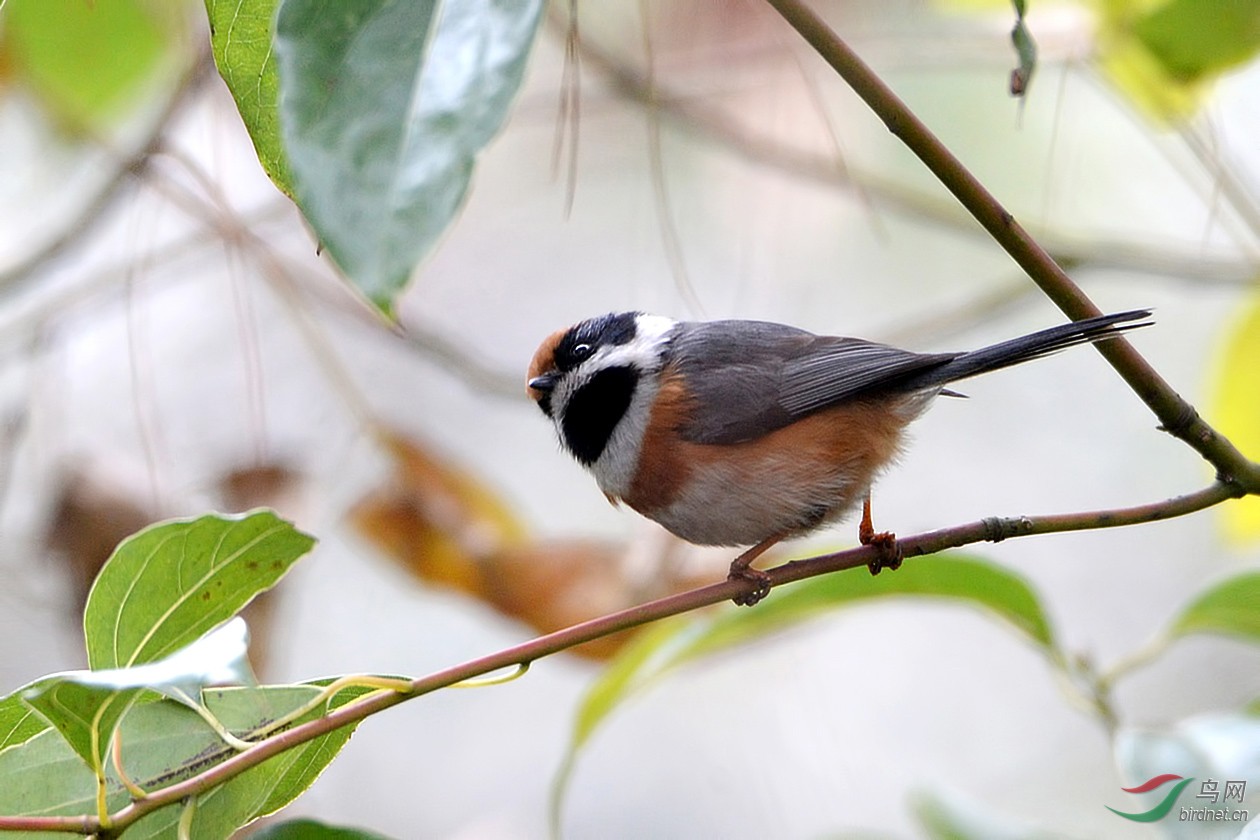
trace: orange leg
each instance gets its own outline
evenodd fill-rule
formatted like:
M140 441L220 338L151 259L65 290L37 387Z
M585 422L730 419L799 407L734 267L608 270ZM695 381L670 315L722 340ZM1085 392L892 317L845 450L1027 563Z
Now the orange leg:
M894 533L890 532L876 532L872 523L871 508L871 496L869 490L863 500L863 512L858 531L860 543L874 547L877 553L867 565L872 575L876 575L885 568L895 570L900 567L903 557L902 551Z
M754 582L757 586L751 592L733 598L734 603L743 606L753 606L765 597L771 589L769 576L763 571L752 568L750 564L771 547L783 539L783 535L775 535L762 541L738 556L730 565L728 580L746 580Z

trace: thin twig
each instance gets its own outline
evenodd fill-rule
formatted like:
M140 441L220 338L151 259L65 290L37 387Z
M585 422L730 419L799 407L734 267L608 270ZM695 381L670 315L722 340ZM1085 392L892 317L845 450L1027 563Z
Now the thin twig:
M783 17L851 87L887 126L924 164L1039 287L1068 317L1078 320L1102 314L1100 309L981 183L822 18L800 0L767 0ZM1260 465L1245 457L1233 444L1202 419L1191 404L1184 400L1125 338L1093 345L1162 423L1161 428L1188 444L1217 469L1218 474L1225 482L1236 482L1245 492L1260 493Z
M615 93L643 104L651 100L660 116L671 120L686 130L704 134L750 164L772 167L786 174L842 189L853 189L882 206L956 232L981 232L974 219L952 200L905 186L894 179L863 171L852 163L840 168L832 155L815 154L751 134L725 113L705 100L692 100L668 90L658 79L650 86L645 75L609 51L600 48L595 39L586 38L576 45L583 64L603 74ZM1254 285L1257 269L1251 261L1166 248L1156 243L1136 244L1120 240L1086 239L1038 228L1038 239L1061 264L1078 264L1096 268L1134 271L1177 279L1193 278L1194 282L1241 286ZM553 25L563 26L563 19L553 12L551 18Z
M375 693L337 708L324 716L270 737L196 776L155 791L109 815L110 830L118 832L155 810L206 791L287 750L350 725L407 700L509 667L524 668L536 660L614 633L717 604L747 594L760 583L736 578L680 593L572 626L414 680L402 691ZM1126 508L1044 516L995 517L898 540L904 556L910 558L975 543L1050 533L1115 527L1163 520L1199 511L1240 495L1236 485L1218 482L1196 492L1155 503ZM785 563L766 571L771 587L847 569L864 568L877 556L879 549L864 545L848 550ZM91 834L100 829L100 820L86 816L56 817L0 817L0 830L61 831Z
M211 77L214 64L208 48L196 58L176 85L162 110L153 121L151 131L135 151L117 161L114 172L81 207L67 224L19 261L0 270L0 296L11 296L38 277L40 272L69 249L84 240L84 235L102 219L132 179L143 174L151 158L164 144L167 131L176 116L204 81Z

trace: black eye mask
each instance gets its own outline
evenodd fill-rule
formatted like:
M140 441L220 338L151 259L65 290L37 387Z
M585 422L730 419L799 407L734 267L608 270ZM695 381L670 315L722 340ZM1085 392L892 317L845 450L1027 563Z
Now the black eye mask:
M560 423L565 445L583 465L589 466L598 459L606 447L616 426L628 410L639 380L639 371L627 365L601 370L570 397Z

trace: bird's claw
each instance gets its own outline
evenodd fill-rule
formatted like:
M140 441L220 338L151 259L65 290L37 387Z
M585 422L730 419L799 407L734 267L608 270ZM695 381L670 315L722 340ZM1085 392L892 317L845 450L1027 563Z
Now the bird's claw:
M875 554L868 562L868 569L872 575L877 575L884 569L897 570L901 566L904 556L901 546L894 533L890 532L862 533L861 538L862 544L875 548Z
M728 580L742 582L750 582L754 583L754 588L748 592L736 596L732 599L735 604L742 606L753 606L762 600L769 592L771 588L770 576L765 572L745 565L737 568L734 562L728 574Z

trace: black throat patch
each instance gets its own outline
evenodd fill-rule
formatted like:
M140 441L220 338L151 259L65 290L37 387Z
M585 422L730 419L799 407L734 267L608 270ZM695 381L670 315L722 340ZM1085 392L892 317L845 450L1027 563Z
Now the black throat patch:
M629 408L640 375L633 367L621 366L601 370L570 397L561 421L564 444L583 465L590 466L598 459L606 447L615 428Z

